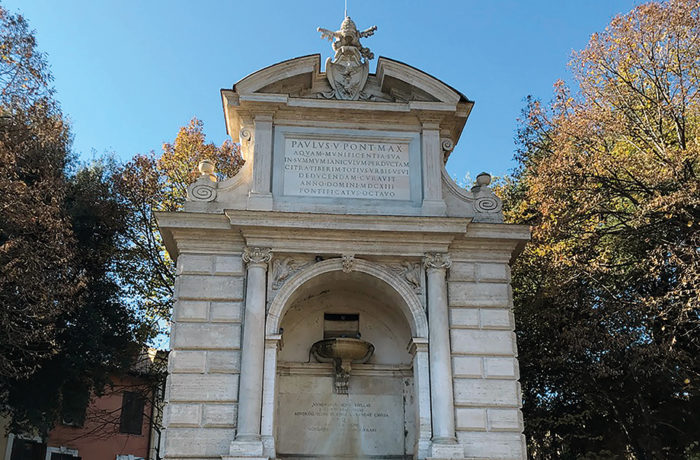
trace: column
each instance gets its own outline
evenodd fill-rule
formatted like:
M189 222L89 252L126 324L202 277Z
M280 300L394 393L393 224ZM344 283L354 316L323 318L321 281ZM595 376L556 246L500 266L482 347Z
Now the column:
M242 258L247 265L247 278L241 359L241 368L239 386L237 428L236 438L231 447L231 455L262 457L261 422L263 371L265 342L264 326L265 322L266 278L267 267L271 257L270 248L245 248Z
M447 294L446 271L451 266L451 262L447 254L434 253L425 255L424 261L427 273L427 301L428 305L430 377L433 435L432 458L452 458L461 449L456 445L454 411L453 386L451 363L450 335Z

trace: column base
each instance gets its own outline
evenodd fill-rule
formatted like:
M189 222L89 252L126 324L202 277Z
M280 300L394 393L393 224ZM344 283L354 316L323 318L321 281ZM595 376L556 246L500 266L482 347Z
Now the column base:
M239 439L231 442L229 456L221 456L227 460L240 459L268 459L264 455L264 450L262 441L259 439Z
M441 442L434 440L431 446L431 454L428 460L457 459L464 458L464 447L456 442L455 440L446 440Z

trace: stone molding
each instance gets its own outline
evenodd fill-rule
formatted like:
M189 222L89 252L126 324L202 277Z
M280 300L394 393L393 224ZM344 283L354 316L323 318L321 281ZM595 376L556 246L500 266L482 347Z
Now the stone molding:
M411 327L412 333L415 337L428 337L428 322L421 301L407 282L402 279L385 266L365 260L355 258L352 267L353 272L365 273L384 282L400 296L404 302L400 307ZM270 305L266 323L266 336L272 336L278 334L281 321L287 308L290 299L294 293L308 281L322 274L337 271L343 271L343 258L333 258L313 264L290 277L281 288Z
M266 269L272 257L271 248L247 247L243 250L242 259L249 267L254 266L260 266Z
M434 269L441 270L446 270L451 267L452 263L448 254L440 253L427 253L424 258L424 264L428 270Z

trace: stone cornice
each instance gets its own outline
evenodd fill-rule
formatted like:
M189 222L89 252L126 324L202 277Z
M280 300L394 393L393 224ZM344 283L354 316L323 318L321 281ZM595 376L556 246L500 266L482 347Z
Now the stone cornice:
M312 213L285 213L270 211L225 210L224 214L229 218L232 226L243 228L308 229L353 231L425 233L464 234L470 224L470 218L465 218L410 216L394 216L354 215L348 214L344 215Z

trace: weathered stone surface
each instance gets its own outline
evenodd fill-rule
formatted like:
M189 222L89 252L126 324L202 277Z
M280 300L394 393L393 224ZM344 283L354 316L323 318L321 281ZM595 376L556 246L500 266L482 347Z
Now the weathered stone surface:
M183 274L178 279L178 295L180 299L200 299L223 300L242 300L243 294L243 277L221 276L208 276Z
M234 434L234 429L210 428L172 428L168 427L165 432L164 446L169 457L218 457L229 453L229 446Z
M174 402L181 401L185 402L196 401L213 401L232 402L236 401L238 392L238 376L234 374L170 374L169 397L169 401Z
M476 264L469 262L454 261L449 274L449 282L468 281L472 282L476 280Z
M238 373L240 370L240 351L207 351L207 369L209 373Z
M479 316L480 314L480 324L483 329L500 329L513 330L514 326L512 314L509 309L480 309Z
M505 308L509 307L510 301L508 284L502 283L471 283L467 282L451 281L449 284L449 292L450 306L455 307L496 307Z
M508 265L501 263L480 263L476 265L477 273L477 279L482 282L506 282L510 281L510 272Z
M214 273L221 274L242 276L244 272L242 259L240 255L218 255L214 257Z
M474 430L479 431L486 430L486 409L468 408L462 408L458 407L455 411L456 419L456 426L457 430Z
M175 323L173 326L174 333L171 342L171 346L175 349L200 349L221 348L238 349L240 345L241 328L239 323Z
M457 435L459 443L464 445L465 455L466 458L490 459L509 460L526 460L525 452L524 437L517 433L472 432L458 431Z
M455 403L459 405L494 406L507 406L518 407L520 403L520 395L519 388L516 381L479 379L464 379L460 378L454 380L455 398Z
M483 373L482 366L482 357L453 356L453 377L481 377Z
M176 321L206 321L208 317L209 301L203 301L179 300L175 304L173 309L174 311L174 317Z
M455 307L449 309L450 321L450 325L452 328L463 327L479 327L479 309L473 308L453 308Z
M234 428L235 426L237 405L233 404L218 404L214 405L210 404L205 404L203 412L203 425L206 427L229 427Z
M522 428L521 412L517 409L488 409L488 425L490 430L495 431L515 431L520 432Z
M484 358L484 372L486 377L493 378L516 378L517 374L517 361L513 358L491 358Z
M169 427L199 427L201 423L202 413L202 406L199 404L182 404L170 403L165 407L164 424Z
M451 332L452 353L478 355L514 355L515 351L515 337L513 333L509 331L483 330L468 329L452 329Z
M210 320L213 322L240 322L244 305L242 302L219 302L213 301L210 306Z
M205 369L206 356L204 351L194 351L172 350L169 355L168 358L169 371L173 373L204 373Z

